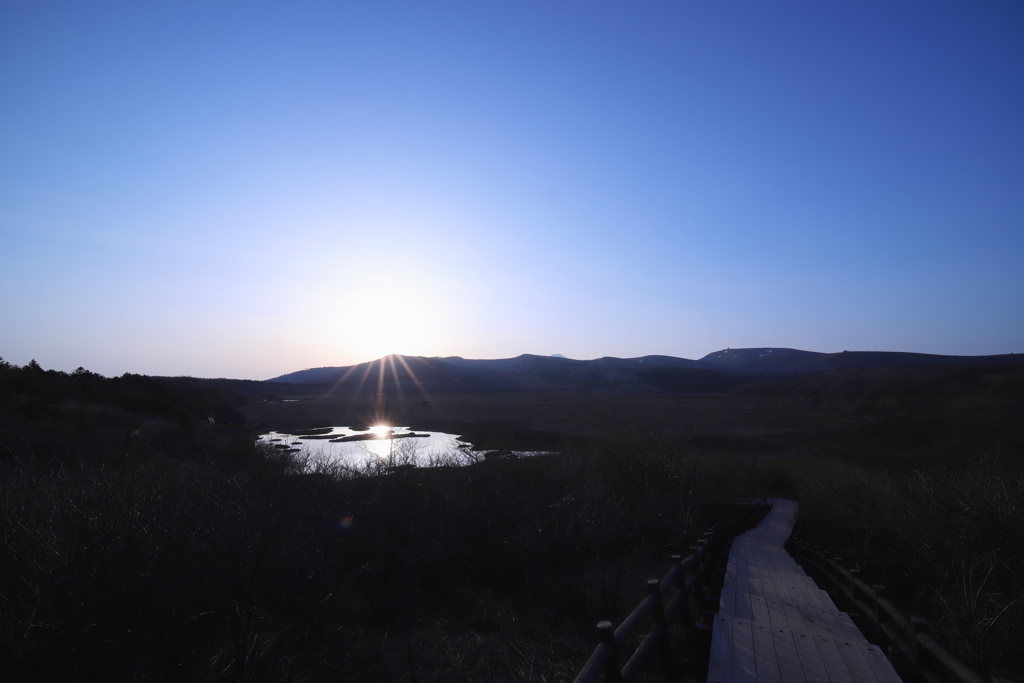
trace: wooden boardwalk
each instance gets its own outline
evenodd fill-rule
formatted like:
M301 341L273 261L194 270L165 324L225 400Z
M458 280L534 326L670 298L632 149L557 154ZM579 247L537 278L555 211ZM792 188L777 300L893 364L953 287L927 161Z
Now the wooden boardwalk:
M708 683L820 683L902 683L900 679L878 646L869 644L847 614L839 611L827 593L819 589L783 547L792 530L798 508L795 501L773 499L771 511L756 528L736 537L731 548L718 613L714 618Z

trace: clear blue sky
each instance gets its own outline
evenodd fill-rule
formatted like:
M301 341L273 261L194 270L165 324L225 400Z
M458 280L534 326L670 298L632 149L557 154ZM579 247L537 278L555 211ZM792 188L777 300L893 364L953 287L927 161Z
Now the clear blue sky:
M0 357L62 369L263 378L306 367L355 363L390 353L486 357L559 353L576 358L665 354L696 358L723 347L786 346L822 351L893 350L963 354L1024 352L1024 5L1016 2L899 3L517 2L124 2L0 3Z

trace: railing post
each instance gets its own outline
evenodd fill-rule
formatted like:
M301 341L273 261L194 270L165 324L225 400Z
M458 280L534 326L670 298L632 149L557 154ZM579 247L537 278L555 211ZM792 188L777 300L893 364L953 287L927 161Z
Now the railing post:
M672 555L671 560L679 569L676 580L676 587L678 591L682 591L682 597L680 609L680 620L689 634L694 627L694 621L690 603L690 595L686 587L687 578L682 568L682 557L679 555Z
M701 600L704 593L702 569L702 560L700 550L702 546L696 545L690 547L691 553L696 557L694 577L696 577L696 583L695 587L696 591L695 600Z
M705 553L702 559L703 545L691 546L691 550L696 559L694 576L696 579L693 597L698 611L697 614L701 624L707 623L705 605L705 601L707 597L707 591L705 581L705 570L706 566L702 560L707 558Z
M880 637L884 634L882 612L879 603L879 598L884 597L885 585L875 584L873 587L873 604L875 612L875 620L878 626Z
M712 587L710 583L713 555L710 542L708 538L704 538L699 541L700 546L703 550L703 560L700 564L701 579L701 583L704 595L710 595Z
M655 623L656 627L661 626L661 635L658 640L659 654L663 667L666 672L670 672L673 667L673 661L668 632L668 626L664 612L663 599L660 587L660 581L656 578L647 580L648 591L652 595L656 597L652 611L652 618Z
M600 640L610 648L610 653L605 665L605 679L606 683L622 683L621 670L618 659L613 626L610 621L600 621L596 626Z

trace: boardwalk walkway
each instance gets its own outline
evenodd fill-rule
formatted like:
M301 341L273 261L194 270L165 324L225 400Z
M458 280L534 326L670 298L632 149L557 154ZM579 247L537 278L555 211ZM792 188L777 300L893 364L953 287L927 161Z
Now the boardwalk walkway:
M714 619L708 683L902 683L900 679L878 646L869 644L847 614L839 611L825 591L819 589L783 547L792 530L798 508L795 501L773 499L771 511L756 528L736 537L731 548L719 612Z

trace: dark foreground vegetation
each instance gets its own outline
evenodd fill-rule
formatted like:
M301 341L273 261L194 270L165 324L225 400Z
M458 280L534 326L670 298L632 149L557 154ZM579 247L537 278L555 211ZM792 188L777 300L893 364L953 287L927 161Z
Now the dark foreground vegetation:
M911 614L928 618L936 638L977 671L1021 680L1024 669L1024 499L1024 369L1010 365L969 368L937 367L895 371L862 370L749 386L743 391L817 401L831 401L869 419L853 429L847 428L819 457L785 462L775 471L776 481L801 503L801 534L842 558L847 566L860 568L867 583L885 585L893 602Z
M255 448L253 435L233 412L235 398L183 380L88 377L91 389L78 392L84 374L62 375L31 367L1 369L0 488L0 657L9 680L570 680L590 651L593 622L627 613L644 584L633 576L682 549L699 527L722 511L699 502L693 459L655 442L603 442L578 453L399 473L305 472L290 460Z
M803 533L844 558L845 565L859 567L868 584L884 584L896 604L915 616L925 616L931 623L934 636L974 669L1019 679L1024 669L1024 604L1024 468L995 462L937 467L908 462L882 467L833 462L802 472L798 478Z
M622 422L630 437L595 432L563 438L557 455L397 472L309 471L273 450L256 449L251 415L271 420L273 404L254 404L227 384L186 378L102 377L0 364L0 659L9 680L389 680L570 681L593 647L593 623L626 615L645 591L644 579L664 574L670 554L686 551L695 534L725 515L724 501L743 496L784 495L801 501L803 536L859 565L869 583L885 583L895 603L932 621L936 636L980 672L1017 676L1024 668L1018 645L1024 638L1024 432L1024 371L1010 367L853 371L734 387L735 396L707 397L716 406L735 399L751 421L756 404L771 413L806 413L788 451L781 437L719 434L680 438L678 432ZM699 671L701 654L695 652L685 671ZM545 397L546 414L563 409ZM714 446L739 443L724 456Z

